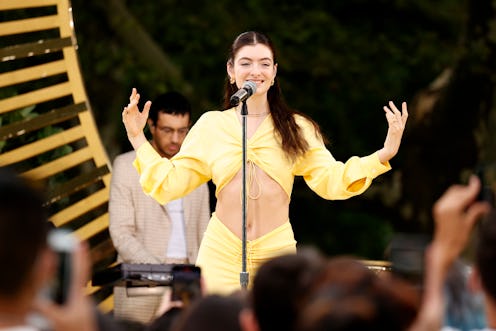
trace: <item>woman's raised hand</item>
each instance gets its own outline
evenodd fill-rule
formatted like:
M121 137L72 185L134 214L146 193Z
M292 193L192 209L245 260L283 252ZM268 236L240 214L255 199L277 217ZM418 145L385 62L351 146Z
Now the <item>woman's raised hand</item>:
M144 106L141 113L138 106L140 95L134 87L129 99L129 103L124 109L122 113L122 120L125 126L128 138L130 142L136 150L142 143L146 142L146 137L143 131L147 122L149 111L151 105L151 101L147 101Z
M382 163L386 162L393 158L398 152L401 141L406 124L408 116L406 101L402 103L402 111L398 110L398 109L392 101L390 101L388 106L383 106L388 124L388 130L384 145L382 149L378 151L379 159Z

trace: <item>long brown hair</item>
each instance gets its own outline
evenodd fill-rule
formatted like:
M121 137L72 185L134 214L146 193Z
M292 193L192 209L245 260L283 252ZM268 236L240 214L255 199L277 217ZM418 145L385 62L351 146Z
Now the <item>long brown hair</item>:
M289 159L293 161L304 154L309 148L308 142L304 139L301 129L296 122L294 114L297 114L304 117L312 123L315 129L316 135L322 136L318 124L308 116L296 110L291 108L284 102L277 77L268 91L267 97L276 132L281 141L282 148ZM277 64L275 49L270 39L265 35L261 33L253 31L249 31L241 34L235 39L228 53L228 63L234 66L234 60L237 53L243 46L261 44L265 45L272 51L274 64ZM224 109L231 108L230 103L230 98L238 89L235 83L231 84L228 76L226 78L224 93Z

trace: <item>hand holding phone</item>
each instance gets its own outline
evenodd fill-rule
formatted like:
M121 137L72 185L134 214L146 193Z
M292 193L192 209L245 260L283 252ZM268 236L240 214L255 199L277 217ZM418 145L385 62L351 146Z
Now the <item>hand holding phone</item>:
M181 301L185 305L187 305L193 301L201 296L201 271L200 267L194 265L188 264L181 264L173 266L172 271L172 290L171 301Z
M82 242L70 231L55 229L53 233L49 234L48 244L54 252L59 252L59 258L58 271L51 286L43 290L40 295L33 303L33 312L30 324L41 330L66 331L97 331L97 312L91 297L87 294L85 286L90 278L91 272L91 261L88 243ZM61 304L56 302L65 301Z
M48 243L50 247L57 255L57 267L56 274L49 289L49 295L52 300L58 304L64 304L67 298L71 284L72 271L72 262L73 254L78 244L78 240L70 231L61 229L53 229L48 236Z
M480 181L480 189L479 193L477 197L477 201L484 201L489 203L491 207L494 207L495 203L495 196L493 191L491 187L488 183L487 177L486 168L482 166L479 166L476 170L475 174L476 174Z

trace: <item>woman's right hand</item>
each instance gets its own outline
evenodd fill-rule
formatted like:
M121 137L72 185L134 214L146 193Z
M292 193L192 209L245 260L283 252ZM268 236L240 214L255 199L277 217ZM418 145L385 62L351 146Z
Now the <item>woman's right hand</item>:
M151 105L151 101L147 101L144 106L141 113L138 107L140 96L137 92L136 88L133 88L129 99L130 101L128 105L124 109L122 113L122 120L125 126L128 138L134 149L137 149L143 143L147 141L144 133L144 129L147 122L149 111Z

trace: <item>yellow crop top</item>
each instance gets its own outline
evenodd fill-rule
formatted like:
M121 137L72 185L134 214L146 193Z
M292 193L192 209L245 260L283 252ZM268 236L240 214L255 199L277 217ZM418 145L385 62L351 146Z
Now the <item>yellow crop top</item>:
M191 129L186 137L178 154L170 159L160 157L150 144L146 143L139 147L134 165L140 175L140 182L145 192L162 204L186 195L200 185L211 179L216 186L216 196L242 167L242 127L234 108L223 111L212 111L204 113ZM308 186L320 196L330 200L345 199L362 193L368 188L374 178L391 169L388 162L384 164L379 161L377 153L362 157L352 157L345 163L336 160L326 148L321 139L317 137L312 124L299 115L296 119L310 147L306 154L293 162L286 157L276 137L271 115L265 118L251 138L247 140L247 160L255 164L281 185L290 198L295 176L303 176Z

